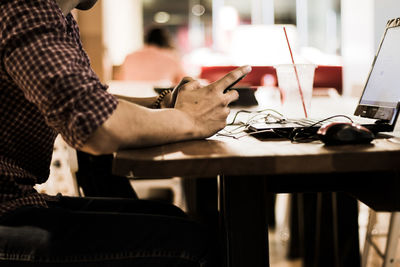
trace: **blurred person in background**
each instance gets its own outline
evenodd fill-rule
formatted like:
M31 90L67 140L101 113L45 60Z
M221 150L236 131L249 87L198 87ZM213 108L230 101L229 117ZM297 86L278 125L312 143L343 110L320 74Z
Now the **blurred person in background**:
M166 29L162 28L152 28L145 34L144 41L144 47L126 56L124 61L120 68L119 79L123 80L152 82L155 83L161 83L167 85L177 85L185 75L179 55L171 43L170 37Z

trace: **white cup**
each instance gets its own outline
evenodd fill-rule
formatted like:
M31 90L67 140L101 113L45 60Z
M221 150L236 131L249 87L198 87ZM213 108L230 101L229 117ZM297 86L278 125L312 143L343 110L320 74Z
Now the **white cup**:
M278 85L284 96L282 106L282 111L286 117L299 118L303 118L310 114L311 103L313 87L314 76L316 65L312 64L282 64L274 66L277 73ZM295 67L297 71L298 81L296 76ZM298 87L300 82L300 88Z

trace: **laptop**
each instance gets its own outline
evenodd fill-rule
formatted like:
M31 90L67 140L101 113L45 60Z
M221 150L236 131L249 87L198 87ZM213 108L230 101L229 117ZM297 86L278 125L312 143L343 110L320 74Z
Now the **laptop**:
M353 116L350 118L356 123L361 124L375 133L382 132L389 132L393 131L398 117L400 105L400 53L399 49L400 45L400 18L388 20L380 45L376 54L362 94ZM278 130L289 131L299 128L304 128L306 127L318 129L322 124L332 121L342 121L349 122L349 118L337 117L320 122L324 118L294 119L287 118L278 120L271 122L265 121L253 123L248 127L249 131L258 132L273 132Z

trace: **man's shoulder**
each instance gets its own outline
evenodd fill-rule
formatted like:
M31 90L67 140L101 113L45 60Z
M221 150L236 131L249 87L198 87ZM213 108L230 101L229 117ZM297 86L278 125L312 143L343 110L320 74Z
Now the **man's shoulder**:
M45 23L54 22L61 22L65 20L60 9L54 0L0 0L0 22L2 26L5 24L19 25L20 23L33 24L40 22L47 22Z
M65 31L67 27L67 22L58 6L54 0L0 0L0 36L2 37L0 41L2 46L12 40L19 42L21 38L25 39L29 36L34 36L36 32L52 31L59 28L61 31Z

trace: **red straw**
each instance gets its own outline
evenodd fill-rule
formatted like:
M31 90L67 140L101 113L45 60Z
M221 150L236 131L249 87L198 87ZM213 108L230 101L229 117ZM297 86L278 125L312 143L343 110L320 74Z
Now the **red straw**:
M291 57L291 58L295 72L295 75L297 80L299 91L301 98L302 103L304 111L305 117L308 118L308 117L304 100L303 92L301 87L298 74L297 69L295 65L294 59L291 48L287 34L286 29L287 28L283 27L284 32L287 42Z

